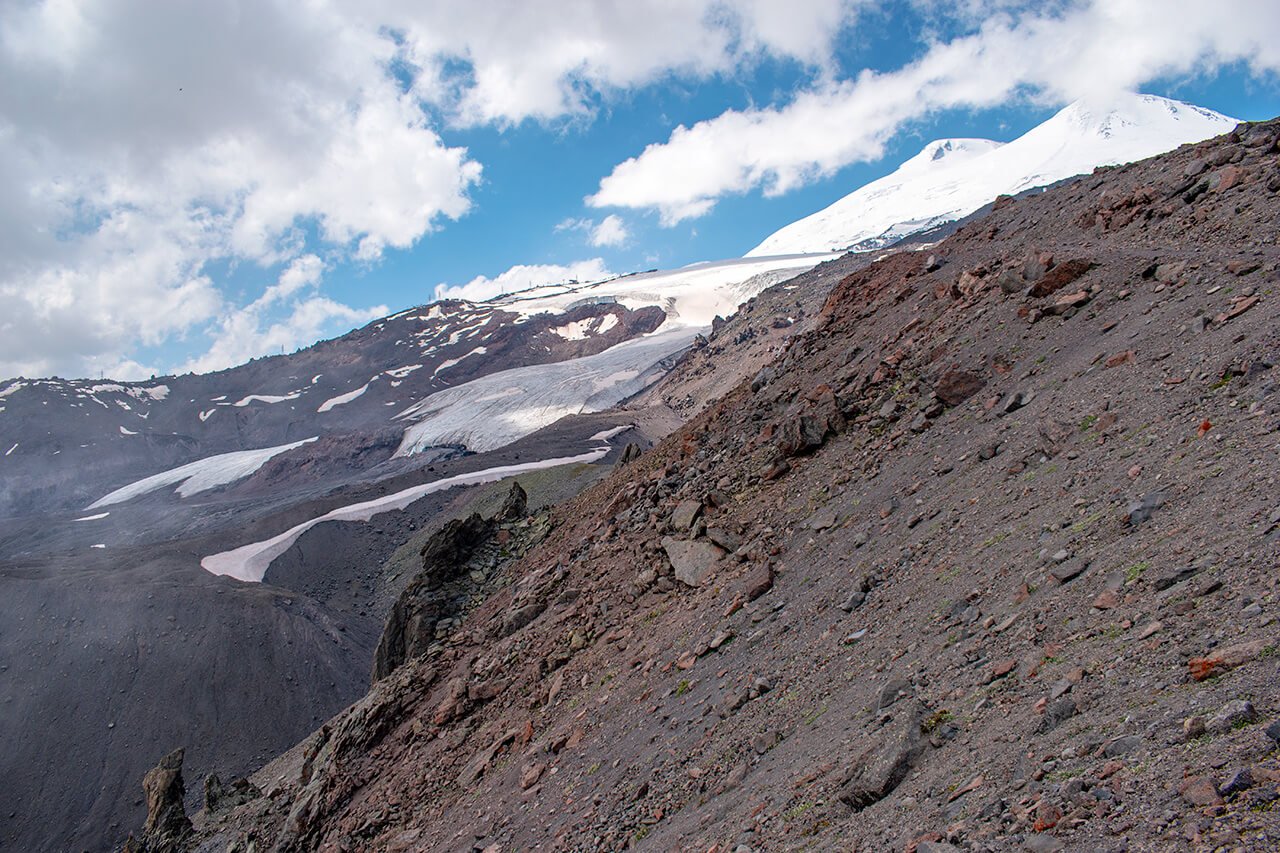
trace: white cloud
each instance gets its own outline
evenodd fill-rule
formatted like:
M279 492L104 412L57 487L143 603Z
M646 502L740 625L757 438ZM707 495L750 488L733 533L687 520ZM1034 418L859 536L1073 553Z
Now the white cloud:
M629 232L622 218L615 214L610 214L592 229L590 239L592 245L598 247L616 247L624 245L630 237Z
M590 282L614 277L601 258L593 258L564 265L547 264L537 265L516 265L495 277L478 276L465 284L457 286L452 286L442 283L435 288L435 299L460 299L474 301L482 301L507 293L512 293L542 285L563 283L571 281Z
M944 109L990 107L1020 96L1054 104L1136 88L1157 79L1200 72L1236 62L1245 62L1256 73L1280 69L1280 5L1268 0L1245 0L1209 6L1195 0L1107 0L1055 5L1052 12L998 12L1009 3L973 1L962 8L962 20L967 21L981 8L992 12L975 32L932 44L916 61L886 74L864 71L851 80L825 79L782 106L729 111L690 127L678 126L666 142L649 145L640 155L618 164L586 201L592 206L655 209L666 226L707 213L721 196L760 189L767 195L779 195L855 162L879 159L886 141L907 123Z
M204 354L189 360L184 366L185 371L204 372L222 369L259 356L292 351L311 344L325 336L343 333L361 324L386 315L389 309L384 304L362 309L351 307L317 294L325 264L315 255L305 255L294 260L281 274L277 282L266 289L263 295L245 307L229 310L218 319L213 344Z
M555 225L554 232L579 231L584 233L589 244L595 247L619 247L625 245L630 237L630 233L623 219L614 213L597 222L588 218L568 218Z
M430 101L450 104L455 120L462 124L517 123L527 118L543 120L591 112L594 96L654 83L674 73L700 78L729 72L765 57L788 59L816 67L827 66L841 25L863 0L559 0L552 6L515 0L465 4L450 0L406 0L375 5L369 14L404 31L404 56L421 71L416 90ZM464 64L462 73L448 73L449 62Z
M447 145L435 124L456 126L589 116L606 97L677 75L693 79L731 72L769 56L827 69L839 24L852 12L853 0L566 0L549 7L517 0L462 4L449 0L317 0L301 8L278 2L240 4L182 0L158 4L144 0L29 0L0 14L0 231L0 374L58 372L85 375L122 363L140 346L194 339L211 324L218 335L236 310L209 271L214 263L280 265L320 252L335 262L375 262L385 249L403 250L445 221L466 215L481 169L464 148ZM598 233L599 246L625 239L616 219Z

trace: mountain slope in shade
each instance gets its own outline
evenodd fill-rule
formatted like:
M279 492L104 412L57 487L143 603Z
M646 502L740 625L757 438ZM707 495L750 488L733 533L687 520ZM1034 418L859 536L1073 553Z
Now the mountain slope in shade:
M963 217L1004 194L1012 195L1104 166L1135 161L1231 131L1238 121L1205 108L1155 96L1127 94L1103 103L1075 102L1016 140L1006 144L982 139L946 139L933 142L891 174L861 187L823 210L785 226L747 253L748 257L848 249L867 250L879 248L898 239Z

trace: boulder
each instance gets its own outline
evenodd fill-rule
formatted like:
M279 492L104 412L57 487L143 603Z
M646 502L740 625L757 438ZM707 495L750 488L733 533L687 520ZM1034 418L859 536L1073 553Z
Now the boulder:
M930 745L923 731L923 723L928 709L917 700L895 706L896 710L889 722L869 737L870 743L854 760L846 774L839 790L839 799L857 811L867 808L890 794L907 776Z
M664 537L661 543L671 563L676 579L689 586L695 587L700 585L712 571L723 554L723 550L712 543L704 540L689 541Z
M673 512L670 519L672 527L681 532L690 530L701 515L704 508L702 502L694 500L684 500L679 503Z
M948 406L956 406L970 398L985 386L985 380L976 374L969 371L953 370L944 373L938 378L933 390L938 399Z

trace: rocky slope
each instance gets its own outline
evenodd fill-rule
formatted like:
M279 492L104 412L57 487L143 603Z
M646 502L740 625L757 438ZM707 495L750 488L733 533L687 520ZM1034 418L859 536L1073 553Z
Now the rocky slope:
M1128 167L1104 170L1033 197L1004 201L929 252L895 253L841 280L809 330L793 336L774 360L655 447L551 514L551 533L525 556L499 562L495 584L441 640L376 683L366 696L253 777L263 796L195 816L190 850L664 849L1051 850L1273 850L1280 839L1280 638L1276 565L1280 555L1280 378L1276 291L1280 270L1280 123L1266 123Z

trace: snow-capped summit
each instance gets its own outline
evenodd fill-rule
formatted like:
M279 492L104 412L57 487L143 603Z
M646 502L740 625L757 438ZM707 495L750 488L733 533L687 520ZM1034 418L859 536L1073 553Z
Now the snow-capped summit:
M1094 167L1135 161L1230 131L1239 122L1214 111L1152 95L1125 94L1109 98L1077 101L1009 144L980 139L945 139L931 142L894 172L864 186L821 211L783 227L746 254L752 256L843 250L873 250L906 236L968 215L1002 194L1012 194L1091 171Z

